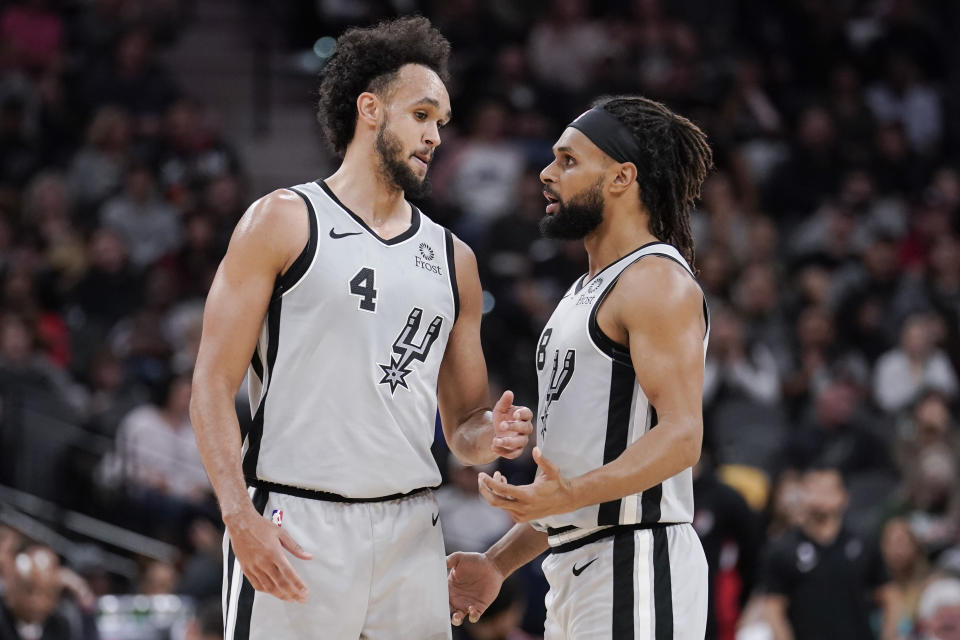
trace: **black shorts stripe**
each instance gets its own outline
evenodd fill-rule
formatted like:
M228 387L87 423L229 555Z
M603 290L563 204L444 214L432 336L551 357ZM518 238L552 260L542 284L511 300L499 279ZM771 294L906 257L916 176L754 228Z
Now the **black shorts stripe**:
M226 576L226 595L225 602L227 603L223 613L224 624L226 625L228 610L232 602L232 591L233 571L235 560L235 555L232 546L232 541L228 540L228 544L226 564L225 568Z
M659 522L661 515L661 504L663 491L662 482L642 492L640 501L641 503L641 523L649 524ZM652 430L658 423L658 416L655 408L650 405L650 429Z
M457 320L459 315L460 305L460 299L456 271L454 246L452 234L449 229L444 229L445 237L445 244L448 272L452 290L454 305L454 324Z
M653 540L653 576L654 580L655 640L672 640L674 636L673 624L671 571L670 564L668 538L666 529L656 527L652 530Z
M275 296L269 304L267 315L268 338L266 372L268 376L262 398L252 421L247 437L248 447L243 459L243 472L246 477L256 477L256 471L264 425L264 413L270 387L273 381L278 348L280 319L283 297Z
M635 606L634 583L635 547L634 530L620 532L614 537L613 546L613 587L612 610L612 638L619 640L634 640L634 612Z
M612 364L603 464L607 464L621 455L627 447L629 434L631 408L636 378L632 365L613 360ZM618 524L620 519L621 499L599 504L597 522L598 526Z
M233 637L229 640L249 640L250 633L251 619L255 591L248 579L244 576L241 585L237 605L237 614ZM267 503L269 492L258 488L255 491L252 499L254 507L259 513L263 514Z

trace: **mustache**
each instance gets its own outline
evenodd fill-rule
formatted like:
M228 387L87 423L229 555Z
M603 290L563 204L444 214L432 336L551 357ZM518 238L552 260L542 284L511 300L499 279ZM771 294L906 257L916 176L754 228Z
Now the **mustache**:
M553 190L549 187L545 186L542 191L544 194L548 194L552 197L559 201L560 199L559 195Z

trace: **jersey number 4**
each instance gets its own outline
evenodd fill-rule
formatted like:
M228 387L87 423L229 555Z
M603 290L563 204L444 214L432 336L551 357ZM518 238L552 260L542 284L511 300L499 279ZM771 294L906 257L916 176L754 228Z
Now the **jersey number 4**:
M376 312L376 305L377 291L375 287L375 273L373 269L364 266L351 280L349 284L351 294L360 296L359 309L371 312Z

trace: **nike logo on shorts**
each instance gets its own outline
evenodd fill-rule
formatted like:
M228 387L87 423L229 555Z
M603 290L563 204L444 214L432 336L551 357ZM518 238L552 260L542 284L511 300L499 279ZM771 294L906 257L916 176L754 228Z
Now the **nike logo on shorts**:
M333 228L331 228L329 234L330 237L334 239L339 239L350 236L355 235L359 235L363 232L351 232L339 233L335 232Z
M432 516L432 525L435 526L436 526L437 523L439 518L439 513L438 513Z
M572 568L573 576L578 576L588 567L599 558L596 557L591 560L579 568L575 564Z

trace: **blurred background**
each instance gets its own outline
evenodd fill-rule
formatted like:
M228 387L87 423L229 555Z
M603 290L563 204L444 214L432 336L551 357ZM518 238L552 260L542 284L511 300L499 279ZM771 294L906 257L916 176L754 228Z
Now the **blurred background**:
M494 391L510 385L522 404L537 405L533 359L537 337L560 295L587 267L582 245L541 239L536 228L544 206L537 176L563 127L601 93L638 93L663 101L707 131L717 160L693 219L699 276L714 318L704 388L705 446L696 481L696 522L711 565L710 639L781 639L784 619L798 638L824 639L821 617L867 625L876 638L888 619L897 638L960 638L960 432L957 427L960 341L960 3L934 0L540 0L521 3L502 0L0 0L0 638L218 638L222 525L196 450L187 410L205 294L237 220L251 201L276 188L324 177L337 165L319 135L314 106L318 75L343 29L414 11L428 16L452 42L452 119L432 170L433 193L421 207L476 249L485 291L483 338ZM439 496L447 550L483 550L512 524L476 494L476 473L451 459L440 437L434 449L446 482ZM535 562L510 580L482 623L457 630L458 638L518 640L542 635L544 580ZM535 468L528 457L499 466L516 483L530 480ZM240 420L250 419L241 396Z

